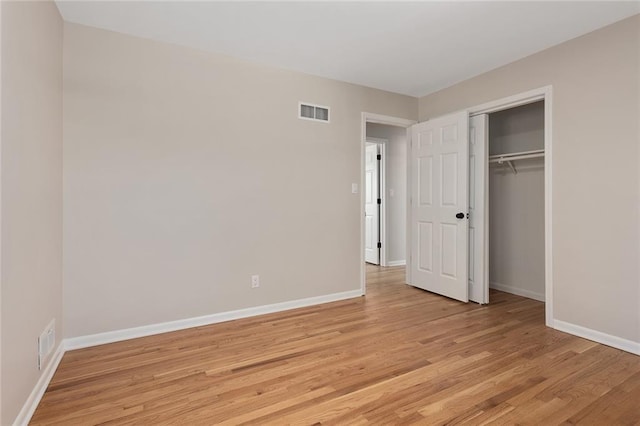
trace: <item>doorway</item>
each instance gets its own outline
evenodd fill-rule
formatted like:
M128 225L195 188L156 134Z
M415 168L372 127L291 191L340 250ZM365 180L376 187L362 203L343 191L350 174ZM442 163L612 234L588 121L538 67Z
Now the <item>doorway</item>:
M472 118L479 119L487 118L489 130L488 149L488 205L489 287L498 290L544 302L545 298L544 279L544 155L544 100Z
M365 266L379 268L394 267L405 267L406 242L407 129L414 121L399 118L368 113L362 113L362 135L361 166L362 170L361 187L361 287L364 295L366 291L366 273Z

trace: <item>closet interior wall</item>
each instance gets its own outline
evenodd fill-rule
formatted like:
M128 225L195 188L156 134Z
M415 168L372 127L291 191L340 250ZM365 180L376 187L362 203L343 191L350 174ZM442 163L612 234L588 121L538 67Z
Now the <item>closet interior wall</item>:
M506 164L489 164L489 287L543 301L545 300L544 211L544 157L531 159L519 160L513 162L516 173ZM489 156L495 155L544 149L544 100L534 103L490 114L489 119Z

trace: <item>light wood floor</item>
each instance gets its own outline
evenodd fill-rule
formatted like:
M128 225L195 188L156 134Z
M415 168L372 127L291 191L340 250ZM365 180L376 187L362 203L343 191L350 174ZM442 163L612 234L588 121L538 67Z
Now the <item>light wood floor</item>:
M166 424L197 425L250 423L257 424L437 424L588 424L595 425L640 424L640 357L544 327L544 304L502 292L491 292L491 305L463 304L403 285L404 269L368 267L366 297L68 352L65 356L33 418L32 424L86 425L91 424Z

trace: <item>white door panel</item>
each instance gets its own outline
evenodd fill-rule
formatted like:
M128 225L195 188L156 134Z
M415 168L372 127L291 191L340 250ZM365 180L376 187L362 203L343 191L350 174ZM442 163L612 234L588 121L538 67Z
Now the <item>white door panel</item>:
M414 125L412 129L411 159L411 215L410 234L411 262L410 284L420 288L463 301L468 301L468 221L466 215L468 211L468 113L461 112ZM462 219L455 216L459 213L463 213Z
M379 207L378 203L379 193L379 169L377 155L378 157L378 144L367 143L365 150L365 261L369 263L376 264L380 264L380 251L378 247L380 225L379 222Z
M488 115L482 114L471 118L469 124L469 210L470 214L469 227L469 299L478 303L489 303L488 284L488 269L487 265L488 243L486 239L488 227L488 218L485 194L488 194L487 176L488 170L487 156L488 136Z

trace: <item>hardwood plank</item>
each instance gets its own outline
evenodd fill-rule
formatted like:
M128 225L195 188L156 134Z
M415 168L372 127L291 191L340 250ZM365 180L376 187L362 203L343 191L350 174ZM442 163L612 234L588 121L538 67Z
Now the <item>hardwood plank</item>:
M640 424L640 357L544 327L544 303L492 290L490 305L464 304L404 285L404 267L383 268L367 265L367 296L343 301L67 352L31 421L33 425L246 424L320 424L324 425L391 424L586 424L593 425Z

